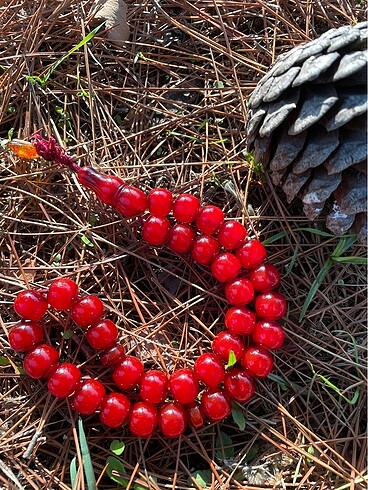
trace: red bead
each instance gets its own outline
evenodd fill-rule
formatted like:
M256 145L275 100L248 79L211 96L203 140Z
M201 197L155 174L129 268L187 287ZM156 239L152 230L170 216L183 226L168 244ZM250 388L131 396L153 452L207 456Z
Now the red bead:
M251 281L245 278L237 278L227 283L225 287L225 296L228 302L233 305L238 306L242 306L246 305L251 302L254 298L254 289L253 285Z
M34 322L29 322L21 321L9 331L9 342L12 349L23 352L28 350L36 346L41 343L44 337L44 332L42 327L38 324Z
M169 402L162 406L159 412L159 417L158 421L161 432L166 437L174 438L178 437L184 433L186 426L186 416L185 412L183 408L180 404L173 402Z
M274 321L270 320L268 321L259 321L255 324L255 328L252 334L252 337L255 343L267 349L278 349L282 346L284 341L285 335L284 331L281 325Z
M57 364L59 360L59 354L57 350L53 347L47 344L41 344L28 353L25 358L23 362L23 367L25 371L30 377L34 379L47 378L49 374Z
M231 411L231 405L228 397L222 389L218 388L207 388L202 395L201 402L204 412L208 419L214 422L218 422L224 419L230 415Z
M194 240L196 234L193 228L188 225L184 224L176 224L171 230L168 245L169 248L173 251L181 254L189 252L193 244Z
M255 290L259 292L268 292L275 289L279 287L281 280L280 275L277 268L271 264L263 264L257 267L250 272L249 278L251 281Z
M255 302L255 311L257 316L263 319L268 320L276 320L280 319L285 316L287 309L287 305L285 297L281 294L277 292L270 292L266 293L263 293L257 296Z
M242 266L246 269L252 269L256 267L262 263L266 258L267 253L265 248L260 241L254 239L249 241L245 243L236 251L236 255L240 262Z
M77 284L72 280L68 278L58 278L52 282L49 288L47 295L47 300L50 306L58 310L66 310L70 309L73 303L77 298L79 289Z
M200 201L194 196L190 194L184 193L178 196L174 202L173 207L173 214L176 220L183 223L189 223L193 222L196 218L198 214L200 206Z
M215 337L212 343L212 349L215 354L224 362L228 362L230 353L232 350L238 362L242 358L244 351L244 346L243 342L240 337L228 331L222 331Z
M152 404L157 404L163 402L166 398L168 386L168 379L166 374L160 371L156 370L149 370L142 375L140 382L140 398L143 400Z
M218 229L222 224L224 220L224 213L219 207L211 205L206 205L200 209L199 213L196 220L196 225L198 229L203 233L207 235L211 235L217 232Z
M123 346L121 345L115 345L101 354L100 359L103 366L114 367L118 364L121 363L125 356L125 351Z
M207 235L201 235L196 238L193 244L191 251L191 255L194 261L204 266L210 265L218 254L220 250L220 245L217 239L211 236Z
M104 312L104 306L101 300L97 296L93 295L87 295L77 300L73 305L71 309L71 317L75 323L81 327L85 328L96 322L100 320Z
M197 358L194 365L194 370L199 380L203 382L206 386L214 387L220 384L224 380L225 374L225 369L219 358L215 355L211 353L204 353Z
M104 203L111 206L119 189L126 185L122 179L116 176L106 175L99 172L91 167L87 166L79 169L77 175L78 181L84 186L94 191L98 198Z
M70 395L75 391L79 384L81 377L81 373L79 369L74 365L70 363L61 363L57 367L51 375L48 380L47 386L50 393L56 397L61 398L65 398Z
M158 413L157 408L153 405L147 402L137 402L132 406L129 417L129 428L133 435L144 438L146 438L152 435L156 428L158 420Z
M78 413L86 415L90 415L98 410L104 398L106 393L104 385L99 381L95 379L88 379L81 382L73 395L72 400L72 406Z
M104 397L100 409L99 417L101 422L105 425L109 427L117 428L122 426L127 419L129 414L130 406L130 402L128 398L124 395L117 392L113 392Z
M239 222L234 220L230 220L225 222L220 228L217 237L221 245L225 248L229 250L233 250L239 247L243 242L246 236L246 230L244 226Z
M123 360L115 369L112 374L113 379L115 383L120 389L125 390L129 390L135 387L139 382L144 372L144 367L141 361L137 358L133 356L127 355Z
M150 191L147 198L149 211L153 216L160 217L164 217L168 215L172 209L173 200L172 193L168 190L164 188L155 188Z
M211 267L211 271L216 280L220 282L227 282L237 277L241 269L241 265L239 261L236 256L229 252L224 252L216 257L212 263Z
M247 371L237 368L235 368L226 374L224 383L225 391L230 398L235 400L241 403L244 403L250 400L254 394L255 390L255 384L252 378L245 372Z
M127 185L119 190L114 201L112 205L117 211L119 213L126 218L132 218L140 215L144 213L147 208L147 200L146 196L143 191L133 186Z
M43 294L37 291L33 290L26 290L28 291L23 291L18 294L14 301L14 309L19 316L24 319L33 321L37 321L41 319L46 312L48 308L48 304L46 299Z
M254 329L256 321L256 315L250 310L245 308L237 307L232 307L226 312L224 322L227 329L234 334L241 335L247 335L251 333Z
M142 237L145 241L151 245L156 246L164 245L163 244L168 241L170 233L171 226L167 218L151 216L145 220L142 229Z
M266 377L272 371L273 365L273 360L272 356L269 351L261 347L248 347L245 351L241 362L244 368L252 375L257 377L262 378Z
M195 429L197 429L202 428L205 422L205 416L203 412L203 408L202 408L200 403L195 401L185 406L186 408L186 415L189 425L190 425Z
M114 345L117 339L118 335L118 330L116 326L112 321L108 319L104 319L93 325L89 328L86 334L86 339L90 346L95 350L103 350L108 349Z
M193 370L187 368L183 368L176 371L171 375L169 382L169 388L174 400L182 404L186 404L192 402L197 398L199 391L199 387L198 382Z

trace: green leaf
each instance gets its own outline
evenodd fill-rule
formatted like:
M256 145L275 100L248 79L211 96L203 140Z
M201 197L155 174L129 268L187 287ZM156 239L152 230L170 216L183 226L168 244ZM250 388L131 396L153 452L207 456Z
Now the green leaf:
M66 330L65 332L64 330L63 337L66 341L67 340L73 337L74 333L72 330Z
M208 483L209 485L212 481L212 471L210 470L196 470L191 474L193 479L194 479L199 486L205 489ZM191 484L191 487L194 487L194 484L191 478L189 478L187 483Z
M116 439L112 441L110 445L110 449L114 454L119 456L120 455L124 452L125 448L125 443L122 441Z
M86 235L82 235L81 237L81 241L86 245L90 247L94 247L93 243L90 241Z
M71 485L73 490L75 489L77 481L76 480L77 475L76 462L76 456L74 456L70 464L70 473Z
M125 478L120 475L126 475L126 471L124 466L119 459L118 459L113 456L109 456L107 459L107 466L106 471L109 477L115 482L125 487L127 486L129 479L125 477Z
M232 367L236 364L237 360L235 354L233 350L230 350L229 355L228 361L226 367L228 369Z
M215 452L218 459L223 460L225 459L230 460L234 457L234 448L232 440L225 432L221 431L219 435L216 439L215 446Z
M244 412L238 405L234 404L233 403L232 410L232 417L234 421L237 425L240 430L244 431L246 423L245 421Z
M223 82L221 81L214 81L213 83L213 87L216 88L224 88L225 86Z
M0 356L0 366L6 366L11 365L11 363L8 358L4 356Z
M78 428L79 440L81 451L84 469L87 485L88 490L96 490L96 484L94 472L91 458L87 441L84 430L82 420L79 416L78 421Z
M281 377L272 373L271 373L266 377L269 379L278 383L281 388L283 391L287 391L288 388L287 387L285 380Z
M315 295L323 282L330 269L332 262L330 258L328 258L323 266L320 270L316 278L312 284L303 305L300 313L299 320L300 322L304 318L305 314L313 300Z

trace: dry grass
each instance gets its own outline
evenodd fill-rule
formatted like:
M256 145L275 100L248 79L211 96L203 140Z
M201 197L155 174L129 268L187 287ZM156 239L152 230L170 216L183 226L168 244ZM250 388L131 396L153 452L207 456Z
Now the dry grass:
M331 28L363 19L363 10L353 1L320 2L313 0L274 2L229 0L173 1L129 3L130 41L123 47L110 46L102 33L59 66L45 87L29 84L26 75L41 75L91 30L90 1L8 1L0 6L1 94L1 138L13 127L16 136L25 138L38 129L55 136L81 161L115 173L147 190L160 184L178 192L193 191L203 200L222 206L228 217L243 219L251 233L270 240L279 232L284 235L269 245L269 256L285 276L282 289L289 301L286 345L276 354L278 382L270 380L258 383L258 396L244 408L246 427L240 432L233 420L184 435L180 441L168 441L157 435L147 442L130 437L125 431L106 430L92 416L83 420L99 489L117 488L105 471L111 440L123 439L127 447L121 457L130 478L128 488L142 481L152 489L189 488L188 478L196 470L209 470L208 486L214 489L270 488L325 489L365 488L366 462L366 325L366 274L361 265L334 263L301 322L299 313L316 276L339 241L295 228L308 226L297 205L286 208L283 197L264 176L253 172L244 156L246 99L276 55ZM118 323L123 343L150 365L171 371L175 365L191 365L199 352L207 349L215 333L221 328L224 303L220 289L207 273L169 252L150 249L139 240L139 223L128 223L100 204L91 194L82 190L71 175L42 161L23 162L4 151L0 163L0 269L1 304L0 355L10 360L10 365L0 367L0 489L70 489L69 466L76 453L76 418L64 401L56 401L48 396L43 385L19 374L20 358L9 349L7 333L17 319L11 307L14 296L28 285L43 288L59 274L76 278L84 291L103 296L110 317ZM64 358L81 363L85 374L99 375L110 385L109 377L77 331L71 339L61 339L61 332L70 328L69 318L54 316L48 320L50 341L63 343ZM217 441L221 430L231 437L233 453L223 453ZM364 248L353 245L345 255L364 256ZM77 488L87 488L81 472ZM341 391L334 392L325 377Z

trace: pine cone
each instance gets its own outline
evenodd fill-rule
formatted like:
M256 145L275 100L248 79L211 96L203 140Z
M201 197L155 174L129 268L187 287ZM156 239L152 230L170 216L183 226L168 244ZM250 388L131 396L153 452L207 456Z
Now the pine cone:
M313 41L295 48L278 58L264 78L259 83L250 98L247 119L247 148L254 151L255 161L261 162L269 169L273 183L282 186L289 203L299 197L303 203L303 210L309 220L313 220L322 213L327 214L326 227L335 234L344 234L354 225L360 239L364 242L367 232L367 106L367 70L368 54L367 49L368 21L352 26L346 26L328 31Z

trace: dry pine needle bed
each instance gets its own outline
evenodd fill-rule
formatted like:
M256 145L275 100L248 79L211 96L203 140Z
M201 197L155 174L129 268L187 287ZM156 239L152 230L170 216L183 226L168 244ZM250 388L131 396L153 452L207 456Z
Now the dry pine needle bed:
M250 235L266 243L270 262L278 267L282 276L281 292L288 298L285 345L276 351L273 375L257 383L257 395L220 424L210 424L197 431L187 430L180 439L169 440L156 433L149 441L131 436L125 429L105 429L94 416L83 417L82 424L68 404L49 395L42 382L34 381L22 373L22 358L9 348L8 332L18 319L12 306L16 294L28 287L47 287L53 279L65 275L74 278L85 293L101 296L108 315L117 324L126 349L148 360L150 367L192 365L199 353L206 350L219 330L226 305L218 283L187 257L179 258L168 250L149 247L140 239L140 223L127 221L80 186L72 174L42 159L25 161L3 148L0 154L0 320L0 489L72 489L95 488L114 489L120 485L131 489L246 488L349 489L366 487L366 290L365 251L352 234L339 239L326 232L323 217L308 223L298 202L287 205L284 194L245 150L247 99L272 62L280 54L333 28L364 20L364 2L263 1L151 1L128 4L129 41L117 45L109 41L105 28L73 50L101 22L93 17L93 1L18 2L11 0L0 5L0 138L28 138L35 132L54 136L81 165L91 165L104 172L116 175L146 191L161 186L178 193L191 192L203 202L221 207L228 217L244 223ZM85 364L83 375L102 376L109 390L113 384L79 330L71 332L69 319L54 314L49 320L54 341L63 343L63 359Z

